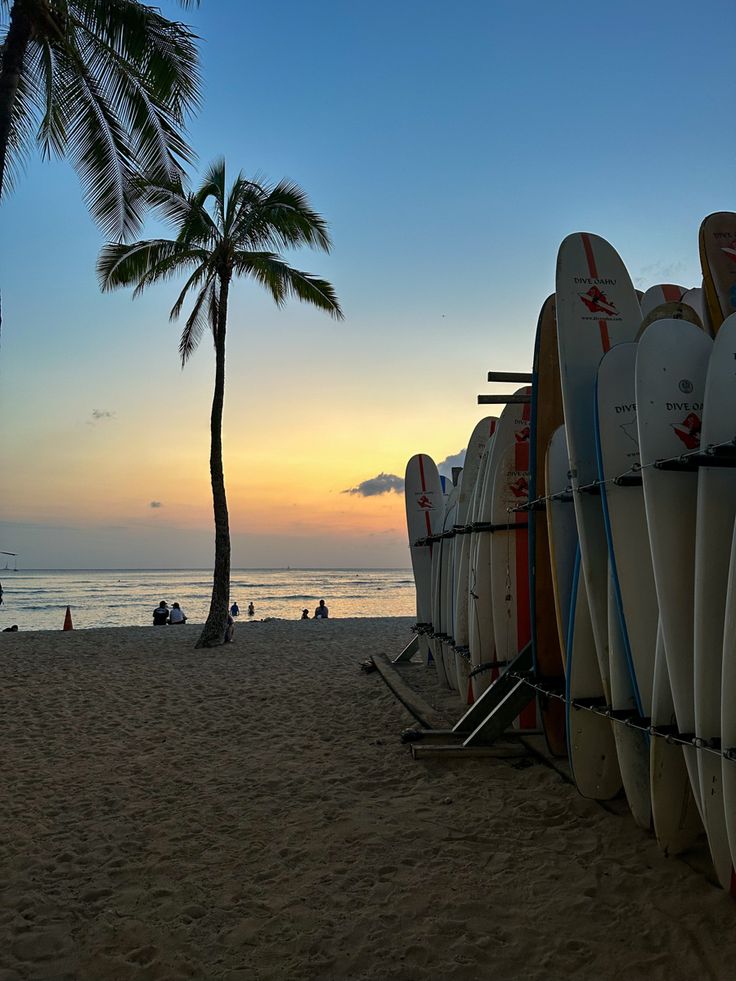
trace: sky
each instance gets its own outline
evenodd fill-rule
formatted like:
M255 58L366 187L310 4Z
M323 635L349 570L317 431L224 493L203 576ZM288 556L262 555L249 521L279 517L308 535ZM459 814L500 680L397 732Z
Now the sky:
M401 482L408 457L423 451L439 462L459 454L484 410L476 404L490 370L529 371L538 310L553 287L557 247L569 232L587 230L614 244L640 289L661 281L699 286L697 228L707 213L735 209L736 141L729 108L734 81L716 39L734 34L736 13L727 0L602 3L482 0L449 5L428 0L252 4L239 0L204 0L196 11L161 2L164 13L189 22L200 37L205 98L188 131L201 168L223 155L230 171L294 179L331 226L333 252L289 254L288 261L333 282L346 315L342 323L295 301L280 310L252 282L238 282L231 292L223 450L235 567L406 567L409 563ZM68 162L33 159L17 188L0 205L0 283L3 315L0 364L0 549L17 552L23 568L129 568L208 567L214 557L208 435L215 355L207 338L182 371L176 351L181 328L167 319L178 285L162 283L134 302L128 290L101 295L94 273L103 237L86 212L77 177Z

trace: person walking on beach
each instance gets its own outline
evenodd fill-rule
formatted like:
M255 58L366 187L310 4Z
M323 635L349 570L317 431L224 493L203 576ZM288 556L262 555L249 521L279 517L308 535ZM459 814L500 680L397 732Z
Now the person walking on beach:
M324 600L325 599L321 599L318 606L315 610L314 617L316 619L327 619L329 616L329 612Z
M239 616L239 608L237 602L233 602L233 603L230 609L230 615L234 618Z
M249 616L253 616L255 614L255 610L253 602L250 602L247 611Z
M174 602L169 614L169 624L173 625L186 623L187 619L180 607L179 602Z
M235 626L233 616L229 613L227 619L227 624L224 637L224 643L233 643L234 632Z
M162 600L157 608L153 612L153 625L167 625L169 614L169 610L166 602Z

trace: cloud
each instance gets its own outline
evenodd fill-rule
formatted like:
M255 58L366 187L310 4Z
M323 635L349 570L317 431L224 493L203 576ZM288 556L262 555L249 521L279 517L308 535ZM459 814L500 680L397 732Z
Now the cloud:
M149 503L149 507L153 509L163 508L163 503L159 501L154 500Z
M92 420L96 422L107 419L111 419L115 418L115 411L92 409Z
M452 467L458 467L462 468L464 465L466 449L461 449L458 453L449 455L442 461L438 463L437 467L439 472L447 476L452 477Z
M376 496L392 492L401 493L404 488L404 479L396 475L383 473L363 481L355 487L344 490L342 493L367 497Z
M652 285L666 283L681 283L685 286L687 281L693 278L692 271L686 262L681 259L673 261L657 261L645 266L641 267L640 274L632 277L634 283L637 288L645 290ZM697 279L699 283L699 273Z

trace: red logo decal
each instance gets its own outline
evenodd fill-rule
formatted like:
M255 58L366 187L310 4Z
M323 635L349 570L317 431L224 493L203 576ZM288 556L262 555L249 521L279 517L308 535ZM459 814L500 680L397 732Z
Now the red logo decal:
M528 442L530 435L530 426L526 426L520 430L515 433L515 438L517 443Z
M722 246L721 249L732 262L736 263L736 240L732 240L727 246Z
M585 293L578 294L581 300L588 308L590 312L600 314L602 319L619 315L614 303L608 300L605 294L598 287L593 286Z
M423 494L417 501L418 506L422 509L433 509L433 505L431 501L427 495Z
M695 413L691 413L679 424L673 424L673 428L675 433L688 449L695 449L700 446L701 426L701 420Z
M526 479L521 477L514 483L509 485L509 490L518 498L528 496L528 483Z

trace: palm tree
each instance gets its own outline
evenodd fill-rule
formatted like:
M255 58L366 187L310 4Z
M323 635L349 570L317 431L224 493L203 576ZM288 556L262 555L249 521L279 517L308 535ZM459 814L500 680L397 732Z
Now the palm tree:
M129 237L139 228L142 215L137 179L140 174L157 181L171 179L192 156L182 130L185 115L199 102L199 72L195 36L185 25L165 19L156 8L131 0L0 0L0 197L8 189L35 143L44 155L69 156L79 174L90 211L108 237ZM178 0L185 8L197 5L199 0Z
M180 338L179 352L183 366L194 351L207 327L212 331L215 351L215 384L212 404L210 467L215 528L215 558L210 612L196 647L214 647L223 642L229 604L230 566L230 535L222 456L222 424L225 378L225 349L230 285L234 276L250 277L266 289L280 308L291 296L320 308L339 320L343 316L336 293L329 282L289 266L278 250L308 245L329 252L331 244L325 220L311 208L305 193L294 183L284 180L270 186L261 177L249 181L240 172L227 190L225 160L217 160L210 167L197 191L186 194L179 179L147 187L145 202L178 230L176 239L156 239L126 244L109 243L100 253L98 269L102 291L135 284L134 297L152 284L185 272L188 277L170 313L170 320L177 320L191 291L197 292Z

